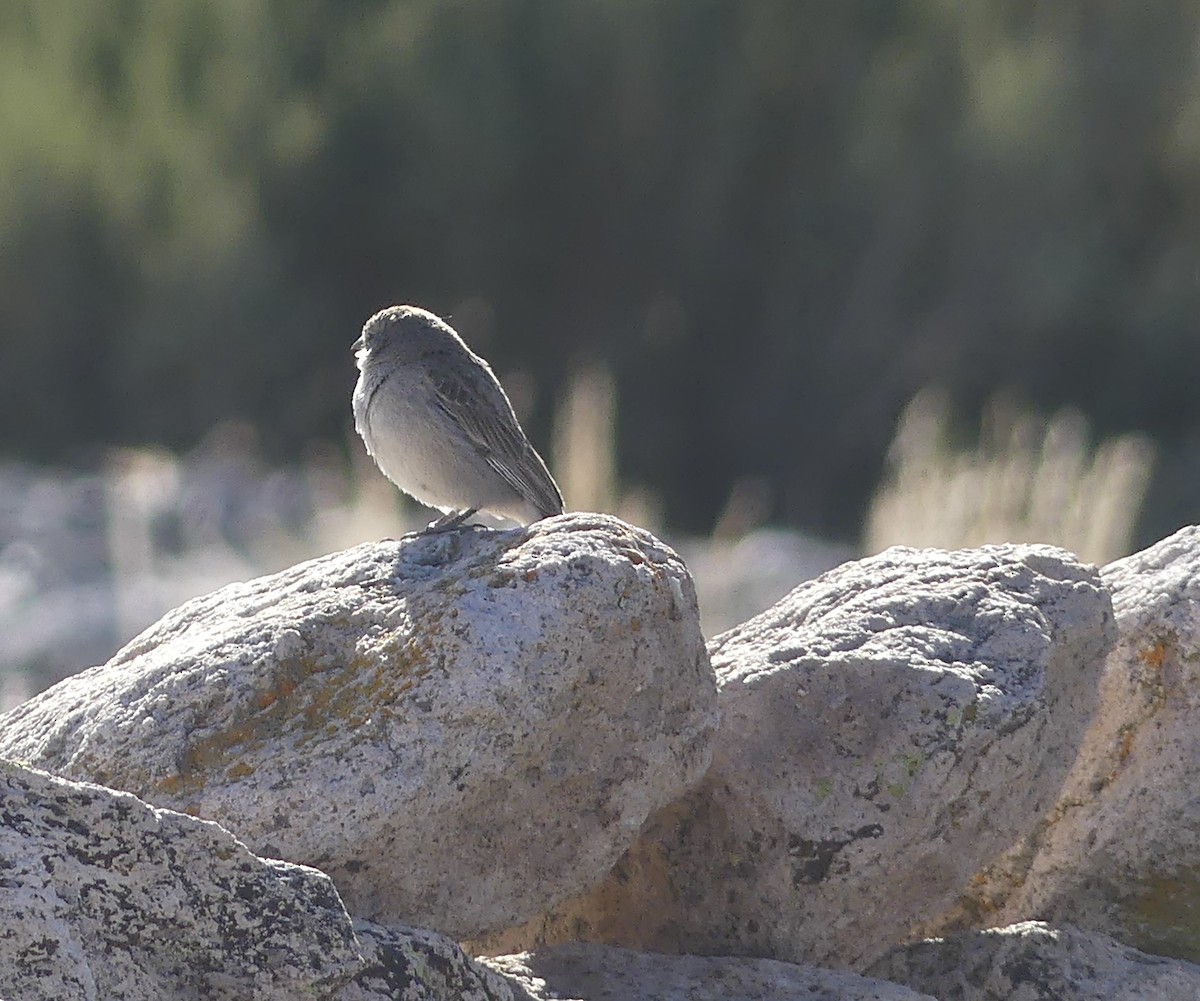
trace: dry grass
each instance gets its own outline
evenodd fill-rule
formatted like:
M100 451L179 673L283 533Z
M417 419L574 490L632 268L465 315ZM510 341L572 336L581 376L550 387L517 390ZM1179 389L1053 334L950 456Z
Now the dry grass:
M652 531L661 529L661 505L656 495L647 489L622 483L618 473L616 427L618 403L615 379L607 366L597 364L578 369L572 376L556 410L551 455L551 466L562 490L567 510L608 512Z
M896 543L917 547L956 548L1006 542L1040 542L1058 545L1093 563L1104 563L1128 554L1139 509L1144 498L1154 460L1154 445L1141 435L1126 435L1092 444L1086 419L1066 409L1047 419L999 397L988 405L977 444L966 448L954 447L948 403L944 395L928 390L914 398L901 417L889 455L887 476L873 498L864 532L864 551L870 555Z
M406 500L377 470L354 435L345 446L315 445L298 468L266 468L253 429L229 424L185 457L153 448L115 451L103 471L92 474L0 467L0 709L72 671L107 658L116 647L184 600L227 583L266 573L323 553L421 528L431 513ZM1065 411L1048 420L998 401L989 408L978 442L971 448L955 448L945 400L928 392L914 400L899 423L886 479L874 498L864 536L867 553L895 544L951 548L992 542L1035 541L1056 543L1098 563L1126 554L1154 455L1149 442L1132 435L1091 446L1084 420ZM851 555L786 531L763 528L771 508L770 486L763 480L737 482L711 539L673 538L695 571L708 631L727 627L757 612L796 584ZM601 367L578 371L559 403L550 458L571 510L606 510L663 535L655 496L620 482L615 433L618 402L612 375Z

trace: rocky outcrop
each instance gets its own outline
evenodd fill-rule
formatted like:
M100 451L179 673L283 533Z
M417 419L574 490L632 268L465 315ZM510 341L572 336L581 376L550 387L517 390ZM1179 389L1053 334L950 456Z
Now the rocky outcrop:
M1007 927L969 932L944 939L927 940L893 950L870 968L871 975L902 983L936 996L941 1001L1177 1001L1193 1001L1200 996L1200 965L1141 953L1108 937L1070 927L1053 928L1043 923L1027 922Z
M108 664L73 677L8 713L0 727L0 755L22 758L60 774L134 792L150 802L220 821L261 854L317 866L332 876L351 911L362 917L403 921L462 936L511 925L594 883L608 871L651 812L678 797L708 766L715 691L689 575L678 557L647 534L608 517L577 514L511 532L463 530L362 546L187 602L122 650Z
M1153 953L1195 958L1200 810L1195 804L1200 723L1200 530L1190 529L1100 572L1049 546L1005 546L958 552L895 550L834 570L709 644L716 684L699 633L691 583L678 557L644 533L607 518L573 515L514 532L455 531L362 547L185 604L112 660L0 717L0 753L136 790L157 804L6 763L0 832L0 997L278 997L507 1001L562 997L963 999L1197 997L1199 966ZM495 958L475 962L451 938L399 922L447 928ZM250 850L323 865L333 876L255 856ZM219 819L232 834L163 805Z
M1006 546L951 553L897 549L837 569L800 587L763 614L713 640L709 649L718 674L723 721L714 739L713 766L699 787L655 815L611 875L588 894L524 927L479 943L491 951L580 938L645 949L758 955L853 968L869 961L951 907L971 875L1031 829L1051 809L1092 710L1101 664L1114 636L1111 607L1096 572L1062 551L1040 546Z

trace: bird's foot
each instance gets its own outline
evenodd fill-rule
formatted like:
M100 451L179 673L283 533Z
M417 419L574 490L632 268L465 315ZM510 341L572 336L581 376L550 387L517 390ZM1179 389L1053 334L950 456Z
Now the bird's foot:
M458 512L452 511L447 512L437 519L429 524L424 531L428 533L442 532L452 530L461 526L478 511L477 507Z

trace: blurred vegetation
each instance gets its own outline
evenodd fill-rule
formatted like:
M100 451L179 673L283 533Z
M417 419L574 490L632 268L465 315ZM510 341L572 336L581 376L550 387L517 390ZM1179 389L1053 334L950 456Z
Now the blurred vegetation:
M1001 396L988 401L978 441L967 448L953 442L945 394L925 391L907 406L888 454L887 474L873 497L864 528L863 549L870 555L893 545L955 549L1010 542L1050 542L1069 550L1086 562L1103 565L1134 552L1133 530L1150 481L1155 457L1153 444L1139 434L1127 434L1090 446L1087 420L1066 409L1050 418L1024 411Z
M660 493L669 525L707 532L738 483L764 484L770 517L847 537L856 535L901 409L924 385L946 385L966 422L997 389L1009 389L1046 411L1073 404L1101 436L1141 429L1160 442L1159 483L1148 499L1146 535L1161 536L1200 505L1200 6L1175 0L1144 6L1113 0L1030 2L715 0L409 0L6 0L0 14L0 449L39 460L86 459L90 444L155 442L186 448L222 419L252 421L273 455L297 455L308 441L345 435L353 370L348 345L372 310L405 299L447 314L501 372L527 372L533 436L544 445L557 395L575 373L603 361L615 375L620 476Z

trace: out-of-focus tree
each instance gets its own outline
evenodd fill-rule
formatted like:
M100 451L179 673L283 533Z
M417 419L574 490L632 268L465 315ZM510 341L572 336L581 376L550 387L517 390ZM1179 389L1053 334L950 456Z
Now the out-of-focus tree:
M405 299L451 313L500 370L528 372L533 434L544 443L557 385L601 358L617 378L620 471L661 491L671 525L707 529L737 482L763 482L775 517L854 535L901 407L924 384L949 385L968 418L996 388L1012 388L1046 411L1073 403L1102 435L1138 428L1159 437L1171 503L1154 515L1163 523L1189 516L1200 497L1200 477L1173 465L1200 423L1194 378L1200 358L1200 8L1175 0L1149 6L1102 0L1042 4L932 0L565 2L558 0L85 0L75 3L8 0L0 19L0 446L47 458L98 441L192 443L218 419L249 418L278 453L345 430L351 371L347 345L371 310Z

